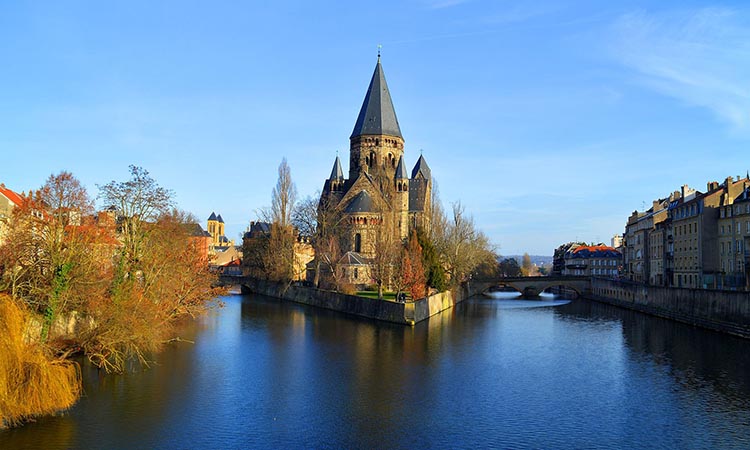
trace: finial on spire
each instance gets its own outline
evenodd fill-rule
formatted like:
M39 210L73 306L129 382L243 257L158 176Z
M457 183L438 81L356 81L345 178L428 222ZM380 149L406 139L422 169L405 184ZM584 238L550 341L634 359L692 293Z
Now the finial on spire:
M420 149L420 155L423 155L423 149Z
M378 44L377 49L378 47L378 63L380 60L381 54L382 44Z

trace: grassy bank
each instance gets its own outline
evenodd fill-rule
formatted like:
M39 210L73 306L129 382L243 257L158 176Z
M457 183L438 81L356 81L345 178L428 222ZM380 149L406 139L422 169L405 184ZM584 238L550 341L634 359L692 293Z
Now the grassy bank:
M355 294L358 296L374 299L378 299L378 291L359 291ZM383 292L383 300L395 301L397 293L392 292ZM407 294L407 300L411 297Z

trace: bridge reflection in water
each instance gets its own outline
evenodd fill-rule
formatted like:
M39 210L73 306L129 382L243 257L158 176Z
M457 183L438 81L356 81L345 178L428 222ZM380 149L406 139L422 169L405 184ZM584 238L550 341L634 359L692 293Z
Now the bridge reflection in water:
M515 291L527 298L536 298L545 291L551 288L562 288L563 291L573 292L579 296L585 295L591 293L591 278L583 276L541 276L537 277L526 277L504 278L488 281L475 281L475 289L479 292L485 293L502 288Z

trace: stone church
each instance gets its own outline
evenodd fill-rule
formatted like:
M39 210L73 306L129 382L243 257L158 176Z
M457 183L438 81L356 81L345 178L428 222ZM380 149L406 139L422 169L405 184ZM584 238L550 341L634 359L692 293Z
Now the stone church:
M325 182L321 198L321 205L326 204L343 214L350 225L350 248L342 249L369 258L374 257L377 232L384 230L393 233L395 238L405 239L414 226L429 229L432 182L430 170L424 157L420 155L410 174L405 161L404 141L379 57L351 136L348 177L344 176L340 159L336 157L330 177Z

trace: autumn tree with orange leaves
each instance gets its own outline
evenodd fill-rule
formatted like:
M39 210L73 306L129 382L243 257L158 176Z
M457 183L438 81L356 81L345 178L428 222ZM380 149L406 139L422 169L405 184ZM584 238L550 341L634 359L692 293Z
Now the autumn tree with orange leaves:
M400 266L400 273L401 283L404 289L408 291L413 301L426 297L426 277L423 262L422 248L418 240L416 230L413 229L405 245L402 250L402 256Z

